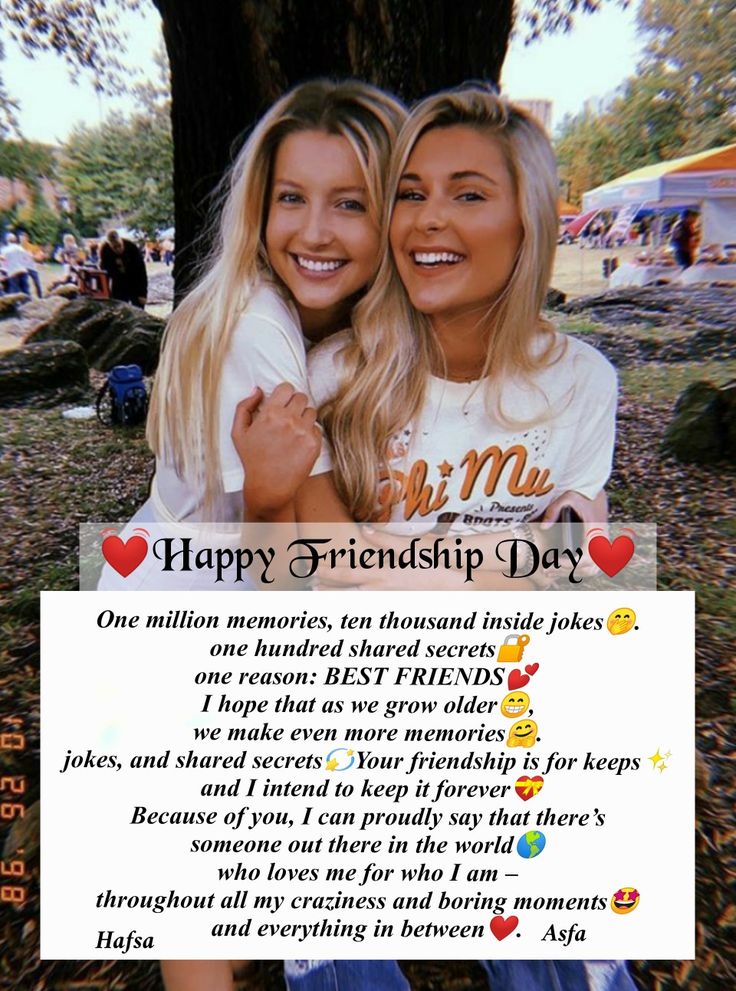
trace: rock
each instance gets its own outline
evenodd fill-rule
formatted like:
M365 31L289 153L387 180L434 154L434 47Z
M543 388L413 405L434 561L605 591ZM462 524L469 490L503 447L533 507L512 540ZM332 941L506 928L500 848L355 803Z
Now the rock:
M47 322L31 331L26 338L26 343L55 340L64 340L76 342L85 350L90 367L106 372L116 364L139 364L145 374L152 374L157 366L162 335L165 327L164 321L136 307L118 301L84 298L67 301L52 321Z
M75 299L79 297L80 293L76 284L72 283L64 283L53 288L49 291L49 295L56 296L68 299Z
M550 287L547 291L544 307L547 309L559 309L566 303L567 297L565 293L557 289Z
M29 405L51 406L62 402L77 401L91 398L88 364L84 350L78 344L67 341L55 341L27 345L0 355L0 407Z
M0 294L0 320L16 314L19 306L29 301L30 297L24 293L14 293L10 294Z
M666 429L662 444L663 450L682 461L710 464L727 458L736 462L736 383L730 383L725 389L721 389L706 381L698 381L688 386L678 398L675 407L673 420Z
M60 310L67 306L69 301L63 298L54 296L45 296L47 297L29 302L22 306L13 317L3 320L0 326L3 332L22 341L28 338L31 333L38 328L46 326L55 320Z

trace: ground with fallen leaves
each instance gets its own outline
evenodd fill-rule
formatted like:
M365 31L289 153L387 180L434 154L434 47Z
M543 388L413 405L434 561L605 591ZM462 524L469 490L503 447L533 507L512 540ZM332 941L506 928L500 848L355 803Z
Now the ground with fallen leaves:
M620 370L622 388L615 470L609 486L612 518L659 523L658 582L660 589L696 589L698 609L697 666L697 725L699 748L697 851L697 958L695 962L637 962L631 967L641 991L726 991L736 987L735 937L736 912L731 895L736 873L734 807L735 672L736 612L736 470L733 465L687 466L661 456L658 447L677 395L687 383L704 377L719 383L736 379L736 321L722 321L715 340L710 325L702 355L692 337L704 328L671 315L622 326L608 303L596 307L594 320L584 311L553 316L558 325L600 347ZM21 714L29 748L4 763L4 774L25 774L31 786L25 797L28 808L38 799L38 590L76 587L77 525L82 522L124 520L140 505L146 494L153 464L140 429L113 432L94 421L66 421L58 409L0 411L3 441L0 463L0 515L4 522L0 580L0 714ZM156 964L140 962L40 962L38 958L38 899L32 884L30 899L21 910L3 910L0 925L0 987L5 991L162 991ZM475 963L403 962L414 991L486 991L481 972ZM283 986L279 963L257 964L241 985L242 991L279 991ZM21 827L35 882L38 873L37 818L31 813Z

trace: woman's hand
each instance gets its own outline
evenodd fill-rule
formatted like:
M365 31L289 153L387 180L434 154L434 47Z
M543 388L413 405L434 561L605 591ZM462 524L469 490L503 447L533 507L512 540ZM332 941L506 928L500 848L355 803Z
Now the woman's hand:
M281 383L266 400L259 388L237 405L231 433L233 443L244 467L245 479L243 493L248 521L269 521L277 519L292 505L297 491L307 478L320 452L322 436L316 424L316 411L308 405L308 398L287 383Z
M540 529L544 530L559 522L560 514L565 507L570 507L577 515L581 521L580 525L583 530L583 555L577 569L579 575L583 577L593 577L599 573L599 569L588 555L587 546L588 531L592 524L596 524L601 528L596 532L608 537L608 502L605 490L601 490L596 497L592 500L575 491L566 491L548 506L540 522Z
M597 496L592 500L575 491L567 491L552 502L545 511L540 521L540 525L544 529L559 521L560 514L563 508L570 507L580 518L583 524L587 526L596 523L606 524L608 516L608 509L607 496L605 490L601 490Z

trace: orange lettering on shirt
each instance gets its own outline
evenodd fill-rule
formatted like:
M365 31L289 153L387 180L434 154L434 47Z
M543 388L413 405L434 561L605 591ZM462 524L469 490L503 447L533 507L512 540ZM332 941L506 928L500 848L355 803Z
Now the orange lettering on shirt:
M407 474L393 470L392 475L392 485L387 472L382 472L379 479L378 503L379 508L375 518L377 523L390 520L392 506L404 502L404 519L409 520L416 514L422 518L439 510L447 503L446 480L440 481L435 490L433 486L426 481L428 468L426 460L415 461Z
M549 470L531 467L524 478L527 459L527 450L522 444L510 446L504 453L498 445L489 446L480 454L475 450L469 451L461 462L461 468L468 466L459 497L465 500L469 499L482 470L490 462L489 472L484 488L484 495L489 496L494 494L507 463L512 465L507 487L510 494L514 496L541 496L551 491L555 487L549 481Z

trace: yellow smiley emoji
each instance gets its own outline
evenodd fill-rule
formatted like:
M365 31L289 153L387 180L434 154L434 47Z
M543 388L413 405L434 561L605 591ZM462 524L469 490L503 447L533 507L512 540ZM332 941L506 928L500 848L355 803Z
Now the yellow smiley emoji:
M607 622L607 628L612 635L616 635L628 633L634 626L636 619L636 613L631 609L627 607L622 607L613 611L609 616Z
M527 711L530 701L528 694L524 692L511 692L505 696L501 704L501 713L508 718L516 718L522 715Z
M614 913L619 914L628 914L638 906L640 898L638 890L632 887L623 887L614 893L611 898L610 906Z
M522 719L513 724L509 732L509 737L507 743L507 747L521 747L530 748L534 746L537 741L537 736L538 728L535 721Z

